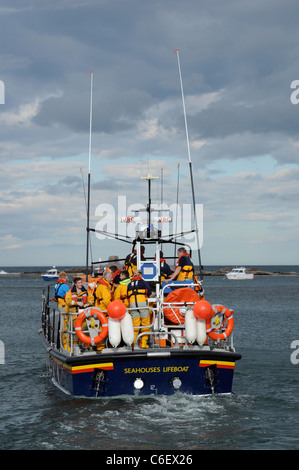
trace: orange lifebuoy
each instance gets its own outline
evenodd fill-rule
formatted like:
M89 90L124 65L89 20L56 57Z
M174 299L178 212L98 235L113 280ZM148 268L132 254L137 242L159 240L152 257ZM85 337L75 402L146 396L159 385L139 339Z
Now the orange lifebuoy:
M224 315L225 316L225 320L227 320L227 326L224 332L218 333L215 332L211 327L211 319L207 321L207 326L206 324L207 332L208 336L212 339L216 341L219 340L217 339L223 340L229 337L233 330L234 324L233 311L221 305L213 305L213 307L215 314L220 313Z
M175 304L172 306L168 306L163 308L164 316L174 324L185 324L185 317L180 314L180 308L184 307L188 303L196 303L201 300L197 292L189 287L181 288L174 290L168 294L164 302L166 304Z
M76 334L81 341L85 343L93 346L99 343L107 336L108 332L108 322L106 317L102 311L98 308L87 308L80 313L77 318L75 322L75 330ZM95 337L90 337L84 334L82 330L82 325L83 321L90 317L92 316L100 321L102 325L102 329L100 333Z

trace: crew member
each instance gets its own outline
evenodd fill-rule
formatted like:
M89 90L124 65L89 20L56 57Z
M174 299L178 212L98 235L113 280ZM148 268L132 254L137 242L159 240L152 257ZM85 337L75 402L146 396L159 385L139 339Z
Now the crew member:
M73 285L71 289L66 293L65 300L66 305L65 307L66 313L77 313L80 309L84 309L88 307L93 305L93 297L90 291L89 291L84 287L82 277L74 277L73 281ZM66 324L65 331L69 322L69 317L72 316L73 325L76 319L76 315L66 315ZM65 335L65 341L62 342L66 350L67 347L67 334ZM77 344L79 339L75 335L73 343Z
M115 288L119 283L120 279L120 276L121 270L115 265L111 266L110 267L111 272L112 270L113 276L113 284Z
M53 288L54 297L52 298L57 304L58 309L60 313L60 322L61 340L62 344L66 344L67 338L65 333L67 326L68 320L65 313L66 313L65 308L66 304L65 299L66 293L70 290L70 286L67 283L67 274L63 271L59 273L59 277L55 284Z
M146 281L142 279L142 274L140 270L135 270L132 278L130 282L127 287L127 295L129 300L129 304L131 309L130 314L131 314L134 328L134 336L135 334L134 345L139 332L139 326L141 325L147 327L150 325L150 312L148 307L148 303L147 299L152 295L152 292L149 285ZM147 343L148 339L148 335L143 335L141 338L141 342L140 346L143 348L147 348L149 347ZM151 330L148 328L142 328L142 332L148 332Z
M108 306L113 299L113 274L110 269L111 268L106 268L103 274L103 277L99 279L95 293L95 306L99 308L106 313Z
M127 306L125 307L129 307L129 300L127 296L127 285L130 283L131 279L127 270L122 270L119 275L120 279L119 285L116 288L114 292L114 300L120 300Z
M172 271L170 267L166 261L163 256L163 252L161 250L160 253L160 271L161 281L162 283L165 279L170 277L172 273Z
M65 296L68 291L69 291L70 287L67 283L67 274L63 271L59 273L59 277L54 286L53 287L53 291L54 295L53 300L57 302L60 313L65 313Z
M126 257L123 269L128 271L129 275L129 276L133 276L134 272L137 268L137 250L133 248L133 252ZM145 259L144 255L145 249L146 248L142 245L140 248L140 256L142 261L146 260Z
M177 250L178 260L175 269L173 273L169 278L165 280L165 282L169 282L173 280L182 281L189 279L193 280L194 276L194 267L192 262L190 256L185 249L186 248L180 248Z

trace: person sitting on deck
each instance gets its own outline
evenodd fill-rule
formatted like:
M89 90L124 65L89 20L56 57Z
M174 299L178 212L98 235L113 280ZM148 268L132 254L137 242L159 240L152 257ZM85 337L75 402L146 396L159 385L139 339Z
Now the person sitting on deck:
M162 283L165 279L170 277L172 273L172 271L170 267L166 261L163 256L163 252L161 250L160 253L160 269L161 281Z
M194 267L192 262L190 256L185 249L186 248L180 248L177 250L178 260L175 269L173 273L169 278L165 280L165 282L169 282L173 280L182 281L189 279L193 280L194 276Z

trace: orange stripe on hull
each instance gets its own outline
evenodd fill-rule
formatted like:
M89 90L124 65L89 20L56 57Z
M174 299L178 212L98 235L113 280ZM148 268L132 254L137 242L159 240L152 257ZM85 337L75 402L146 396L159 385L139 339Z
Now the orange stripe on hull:
M200 367L207 367L212 365L216 365L218 369L219 368L230 369L234 369L235 365L235 363L234 362L220 361L200 361L199 366Z

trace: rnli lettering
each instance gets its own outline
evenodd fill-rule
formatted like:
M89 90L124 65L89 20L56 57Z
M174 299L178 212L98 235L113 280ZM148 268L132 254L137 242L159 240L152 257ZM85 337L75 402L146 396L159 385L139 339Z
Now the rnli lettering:
M125 368L124 371L125 374L136 373L146 373L175 372L188 372L189 366L170 366L168 367L162 367L164 368L159 367L139 368Z

